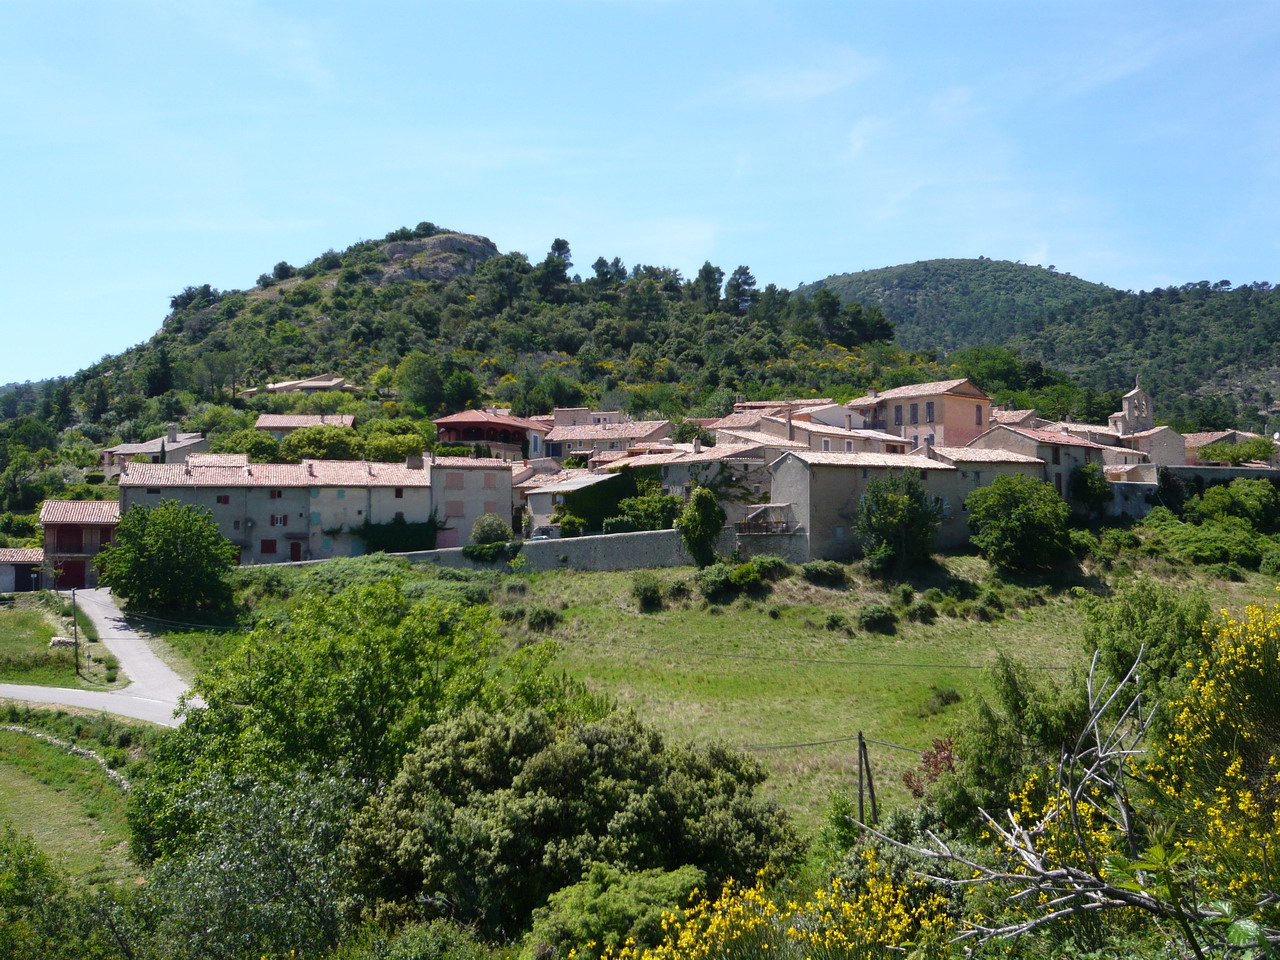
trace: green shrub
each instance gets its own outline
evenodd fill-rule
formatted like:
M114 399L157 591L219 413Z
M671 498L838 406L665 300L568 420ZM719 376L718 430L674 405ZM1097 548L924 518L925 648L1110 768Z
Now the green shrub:
M649 612L659 610L663 607L663 589L662 584L658 577L651 571L643 570L635 573L632 578L632 594L642 612Z
M1141 539L1132 530L1112 528L1103 531L1099 538L1101 549L1106 553L1112 556L1116 556L1127 550L1135 550L1141 546Z
M1274 550L1263 555L1262 559L1259 565L1260 572L1268 576L1276 576L1280 575L1280 550Z
M736 591L732 578L733 568L722 562L717 562L701 569L695 574L694 578L701 593L705 598L714 602L732 597Z
M1145 522L1155 528L1157 547L1163 547L1165 553L1184 562L1199 565L1234 563L1247 569L1257 569L1261 561L1263 545L1269 542L1258 535L1246 520L1231 516L1205 522L1198 526L1174 520L1152 523L1150 515Z
M688 599L692 592L690 583L687 578L679 578L668 584L666 590L668 598L672 600L681 600Z
M935 687L916 716L923 717L935 715L961 700L961 694L953 687L939 689Z
M753 557L750 561L756 569L762 579L766 581L776 581L785 579L793 574L794 570L793 565L780 556L769 554L763 554Z
M510 623L514 623L524 620L527 612L523 604L509 607L500 607L496 609L499 617L503 622Z
M841 612L832 612L827 615L825 622L825 628L830 631L846 631L850 628L847 618Z
M896 586L892 593L895 602L904 606L910 604L914 597L914 590L911 585L903 583Z
M674 911L685 905L694 890L704 888L706 873L692 866L684 866L670 872L656 869L630 873L604 864L594 864L582 881L567 887L549 897L546 906L533 911L533 926L530 939L537 954L553 947L557 956L566 957L576 948L578 958L596 957L607 948L617 953L631 940L639 947L656 945L663 936L663 913Z
M504 543L512 539L513 533L510 524L502 517L495 513L484 513L474 522L471 533L471 539L474 544L489 544Z
M562 618L560 612L552 608L543 606L534 606L529 609L527 616L528 627L532 630L542 632L549 631L559 624Z
M993 590L987 590L982 596L981 603L991 609L998 612L1004 612L1006 608L1005 602L998 593Z
M838 588L846 585L847 580L845 567L837 562L826 560L816 560L805 563L801 566L801 573L804 579L816 585Z
M939 604L943 602L947 595L944 591L936 587L932 587L925 591L923 595L924 599L934 604Z
M474 562L494 564L515 559L522 547L522 541L516 541L506 542L501 541L489 543L474 543L465 545L462 549L464 557Z
M1205 569L1205 574L1214 579L1235 582L1242 582L1247 578L1240 566L1234 563L1217 563L1208 565Z
M906 611L907 620L926 624L934 622L938 613L936 607L927 599L921 597L910 604Z
M897 618L891 607L883 604L870 604L858 610L858 626L864 630L871 632L890 634L895 631Z
M1099 540L1087 531L1078 529L1070 529L1069 534L1072 554L1079 560L1090 556L1097 556L1099 551Z
M754 564L750 562L745 562L734 567L730 574L730 582L737 591L747 593L759 590L763 584L760 573Z
M639 529L632 518L625 516L618 516L605 519L602 528L604 534L610 534L634 532Z

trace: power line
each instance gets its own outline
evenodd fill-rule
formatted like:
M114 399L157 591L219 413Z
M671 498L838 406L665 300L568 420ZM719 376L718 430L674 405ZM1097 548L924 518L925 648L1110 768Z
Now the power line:
M827 745L858 740L858 735L849 736L816 741L787 744L765 745L752 745L743 747L740 749L756 752L800 748ZM863 740L868 743L873 743L919 756L924 755L922 751L912 748L864 736Z

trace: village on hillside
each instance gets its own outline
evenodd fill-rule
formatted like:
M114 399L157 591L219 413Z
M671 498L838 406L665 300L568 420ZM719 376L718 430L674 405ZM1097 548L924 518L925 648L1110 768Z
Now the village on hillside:
M1109 515L1139 518L1159 503L1162 472L1197 486L1248 476L1280 476L1280 448L1266 461L1223 462L1200 454L1263 438L1243 431L1183 434L1156 424L1149 394L1136 384L1105 424L1047 421L1031 410L1002 409L969 379L959 378L871 391L842 405L825 399L737 402L727 417L685 421L691 442L675 442L670 420L635 420L619 412L557 407L550 415L520 417L498 408L468 410L434 420L440 448L470 448L471 457L414 452L398 463L303 458L300 463L256 463L243 453L210 453L207 438L170 427L164 436L101 451L103 475L119 485L119 501L46 500L39 511L44 546L0 550L0 592L96 586L93 558L110 543L121 516L133 507L171 500L208 509L223 535L238 547L240 564L303 562L368 553L370 529L386 524L424 533L414 557L456 563L477 519L489 513L509 520L517 537L535 543L580 534L617 534L622 528L599 523L620 500L636 493L627 471L645 471L665 494L687 499L697 485L716 493L739 553L775 553L794 561L854 559L861 551L852 526L868 483L910 470L944 509L937 545L952 548L967 542L966 499L999 476L1022 475L1047 483L1071 504L1074 474L1095 468L1110 486ZM590 554L554 553L559 564L580 567L668 566L687 561L672 546L640 554L625 546L604 562L598 543ZM352 414L263 414L254 426L276 440L307 427L356 428ZM267 385L267 393L359 392L341 377L327 375ZM583 523L573 506L589 497L596 522Z

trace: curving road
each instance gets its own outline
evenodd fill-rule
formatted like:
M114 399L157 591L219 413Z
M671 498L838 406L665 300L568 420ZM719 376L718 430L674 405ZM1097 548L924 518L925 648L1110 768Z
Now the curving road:
M187 684L155 654L144 637L130 627L107 588L76 591L77 603L95 625L102 643L119 661L121 670L131 681L125 688L110 691L15 684L0 684L0 697L34 703L80 707L144 720L166 726L177 726L182 718L173 716L179 697L188 690Z

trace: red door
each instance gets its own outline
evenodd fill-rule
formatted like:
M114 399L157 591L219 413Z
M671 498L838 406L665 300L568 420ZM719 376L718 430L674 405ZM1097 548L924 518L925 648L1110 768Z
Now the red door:
M85 560L68 560L61 563L56 575L55 582L57 589L85 588Z
M301 561L303 558L302 543L299 541L293 541L290 545L290 557L291 561Z

